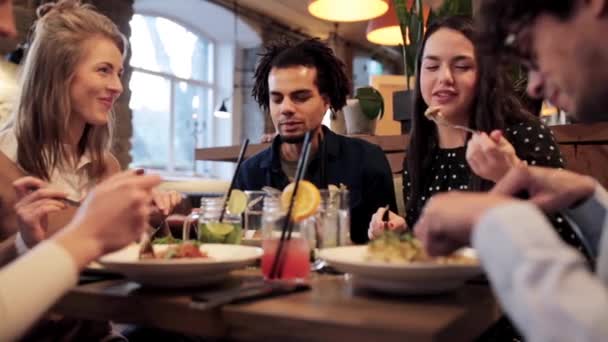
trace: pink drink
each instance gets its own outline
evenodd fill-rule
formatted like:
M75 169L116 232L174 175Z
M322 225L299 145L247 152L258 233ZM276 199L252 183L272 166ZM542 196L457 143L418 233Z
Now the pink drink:
M310 273L309 254L310 250L307 240L300 238L292 238L290 241L284 240L282 255L282 263L283 267L281 277L281 279L302 279L307 277ZM279 244L280 239L265 239L262 246L264 251L262 259L262 272L266 278L270 278L270 275ZM279 273L277 268L277 277Z

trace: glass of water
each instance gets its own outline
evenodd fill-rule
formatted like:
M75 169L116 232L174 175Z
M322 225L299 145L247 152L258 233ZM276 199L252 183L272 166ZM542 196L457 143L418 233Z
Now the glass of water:
M244 222L245 232L244 239L261 239L262 218L264 202L264 198L267 194L263 191L245 191L247 198L247 206L244 212Z
M351 223L350 204L350 198L348 189L340 189L338 194L339 198L338 207L338 222L337 245L340 246L351 245L352 243L350 236Z
M338 190L320 190L321 199L319 208L315 217L315 239L314 243L315 251L315 255L312 269L316 271L320 271L328 269L326 263L317 257L319 249L341 246L350 244L350 213L349 194L347 189L340 189Z

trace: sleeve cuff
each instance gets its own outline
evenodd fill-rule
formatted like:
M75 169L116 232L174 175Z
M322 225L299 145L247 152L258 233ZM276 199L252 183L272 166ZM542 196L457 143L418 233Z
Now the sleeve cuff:
M583 217L590 213L592 214L596 214L598 213L592 210L598 206L604 208L608 207L608 193L600 184L596 184L595 190L591 196L577 205L567 210L566 209L566 213L574 219L576 218Z
M589 243L590 252L594 255L598 255L599 244L602 234L602 229L607 220L608 197L608 193L603 187L598 184L592 196L575 207L564 211L563 213L570 222L580 230L582 237Z

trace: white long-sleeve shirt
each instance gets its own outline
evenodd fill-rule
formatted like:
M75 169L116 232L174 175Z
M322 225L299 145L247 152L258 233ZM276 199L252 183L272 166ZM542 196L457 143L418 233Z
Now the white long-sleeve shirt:
M565 213L580 228L582 233L591 244L591 249L598 252L596 275L590 271L582 255L562 242L542 212L532 204L523 203L500 206L487 212L477 224L473 237L473 245L503 307L528 341L608 341L608 234L602 234L608 223L607 219L608 205L608 193L598 185L593 196L578 207Z
M63 294L77 283L78 275L78 270L75 262L67 251L52 241L47 240L41 243L30 251L0 270L0 341L11 341L17 339L53 305Z

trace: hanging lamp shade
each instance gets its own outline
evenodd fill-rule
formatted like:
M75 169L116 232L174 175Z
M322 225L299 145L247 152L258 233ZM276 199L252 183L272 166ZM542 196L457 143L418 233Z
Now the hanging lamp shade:
M373 43L381 45L392 46L403 45L403 41L399 23L395 7L392 0L389 3L389 8L386 13L379 17L373 19L368 22L366 33L367 40ZM428 18L430 8L426 5L423 5L423 15L425 26ZM409 9L412 5L413 0L408 0L407 5ZM405 44L409 46L409 39Z
M389 3L393 0L309 0L308 11L315 17L326 20L336 22L351 22L367 20L378 17L385 13L389 7Z

